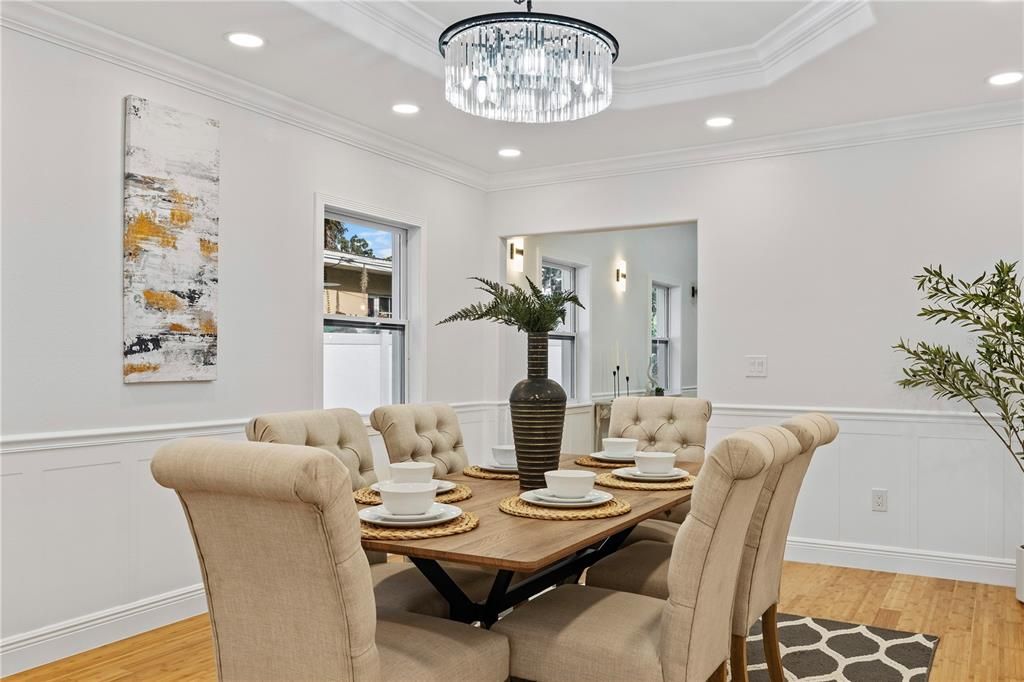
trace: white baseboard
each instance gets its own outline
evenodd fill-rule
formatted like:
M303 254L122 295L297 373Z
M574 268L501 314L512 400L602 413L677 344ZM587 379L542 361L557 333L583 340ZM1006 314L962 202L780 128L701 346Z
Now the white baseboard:
M63 658L203 613L207 610L206 599L202 583L122 605L9 637L0 641L0 675L6 676Z
M1015 585L1015 563L1012 559L934 552L915 549L791 537L787 541L786 560L923 576L1007 586Z

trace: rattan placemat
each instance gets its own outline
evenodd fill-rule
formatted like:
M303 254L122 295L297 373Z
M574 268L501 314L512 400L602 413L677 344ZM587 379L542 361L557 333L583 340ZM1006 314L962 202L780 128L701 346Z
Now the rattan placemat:
M499 503L499 509L508 514L522 517L547 520L586 520L612 517L628 513L632 507L626 502L615 498L601 505L588 508L554 508L542 507L525 502L516 495L502 499Z
M436 495L435 502L439 503L448 504L465 500L472 496L472 491L468 486L461 484L457 484L456 487L448 491ZM367 505L378 505L382 503L380 494L368 487L364 487L353 492L353 497L357 503Z
M695 476L688 476L685 478L673 481L659 482L654 482L632 481L619 478L610 472L606 472L598 475L595 481L597 485L612 488L632 490L683 490L692 488L696 480Z
M580 466L614 469L629 465L632 461L621 463L615 463L602 461L587 455L574 459L574 463Z
M462 473L467 476L475 478L491 480L519 480L518 474L508 474L485 471L478 466L473 465L463 469Z
M393 528L379 526L362 521L361 525L362 538L374 540L412 540L434 538L465 533L477 527L479 523L478 517L470 512L464 512L461 516L445 523L427 527L415 528Z

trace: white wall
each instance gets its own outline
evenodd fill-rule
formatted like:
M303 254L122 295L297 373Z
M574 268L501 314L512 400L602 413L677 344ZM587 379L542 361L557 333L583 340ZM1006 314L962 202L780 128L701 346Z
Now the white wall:
M424 221L421 284L428 294L418 319L426 353L412 359L426 375L421 398L468 404L462 412L474 453L490 444L495 408L482 402L494 396L496 331L490 325L436 328L433 322L474 296L464 279L471 274L497 275L497 263L481 265L465 255L484 252L493 241L479 226L485 196L481 191L113 64L4 28L2 47L3 219L2 288L3 331L2 370L4 452L2 456L3 576L2 649L4 673L172 620L202 607L194 554L177 501L149 477L148 460L159 445L178 435L241 436L241 423L257 413L315 407L323 388L315 364L317 318L315 193L321 192L415 216ZM221 120L219 371L215 382L123 385L121 378L122 99L130 93Z
M963 344L963 334L916 319L920 301L911 278L923 265L941 263L948 271L974 276L1002 259L1018 259L1022 251L1022 128L1015 126L808 153L496 192L488 196L489 223L495 236L690 221L699 223L699 393L715 405L708 442L749 424L773 422L808 408L827 409L841 420L840 440L815 458L794 521L790 556L794 558L1009 584L1013 578L1013 548L1024 539L1020 473L976 417L959 414L965 406L932 400L927 393L897 388L901 359L890 347L902 336ZM768 378L745 378L744 355L768 355ZM889 513L870 512L871 488L889 490Z
M613 389L611 372L615 368L617 351L622 373L619 390L625 391L625 375L630 377L632 391L645 391L650 343L650 294L652 281L674 286L670 317L678 324L679 347L674 349L671 367L673 378L671 389L696 386L697 352L697 300L690 298L690 285L697 282L697 229L695 224L594 232L557 233L524 237L524 273L508 271L509 281L520 281L525 274L537 281L541 260L545 258L581 266L578 276L587 280L584 302L588 309L579 314L587 323L585 332L589 365L579 370L588 374L591 395L610 395ZM506 368L512 374L499 376L499 390L508 389L524 376L524 364L510 363ZM625 260L627 267L626 292L619 291L614 280L615 269L619 260ZM515 357L525 363L525 344L523 340ZM589 396L581 395L581 402L589 401Z

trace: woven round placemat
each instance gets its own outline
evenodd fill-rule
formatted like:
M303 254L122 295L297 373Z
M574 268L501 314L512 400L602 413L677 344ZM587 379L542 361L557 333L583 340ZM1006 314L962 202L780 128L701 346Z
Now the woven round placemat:
M629 466L629 463L615 463L602 461L587 455L575 458L574 463L581 466L600 468L607 468L611 469L618 468L625 466Z
M435 496L435 502L439 503L448 504L465 500L472 496L472 491L468 486L461 484L457 484L455 488ZM357 503L367 505L378 505L383 503L379 493L366 486L353 492L353 497Z
M554 508L542 507L525 502L516 495L502 499L499 503L499 509L508 514L522 517L547 520L585 520L612 517L628 513L632 507L626 502L615 498L601 505L588 508Z
M485 471L478 466L473 465L463 469L462 473L467 476L475 478L491 480L519 480L518 474L508 474Z
M464 512L461 516L447 522L433 526L417 528L394 528L378 526L362 521L360 522L362 538L374 540L412 540L434 538L465 533L477 527L480 519L474 514L469 512Z
M697 478L691 475L679 480L662 482L654 482L632 481L621 479L609 472L605 472L598 475L595 481L597 485L612 488L632 490L683 490L692 488Z

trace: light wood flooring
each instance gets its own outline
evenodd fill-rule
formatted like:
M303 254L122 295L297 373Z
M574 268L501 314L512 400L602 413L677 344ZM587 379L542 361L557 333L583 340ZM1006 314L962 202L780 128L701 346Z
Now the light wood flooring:
M780 612L812 616L931 634L941 637L930 682L1024 682L1024 606L1016 601L1012 588L811 564L786 563ZM32 682L56 680L120 681L128 680L181 681L216 681L208 618L202 615L3 679L13 682Z

